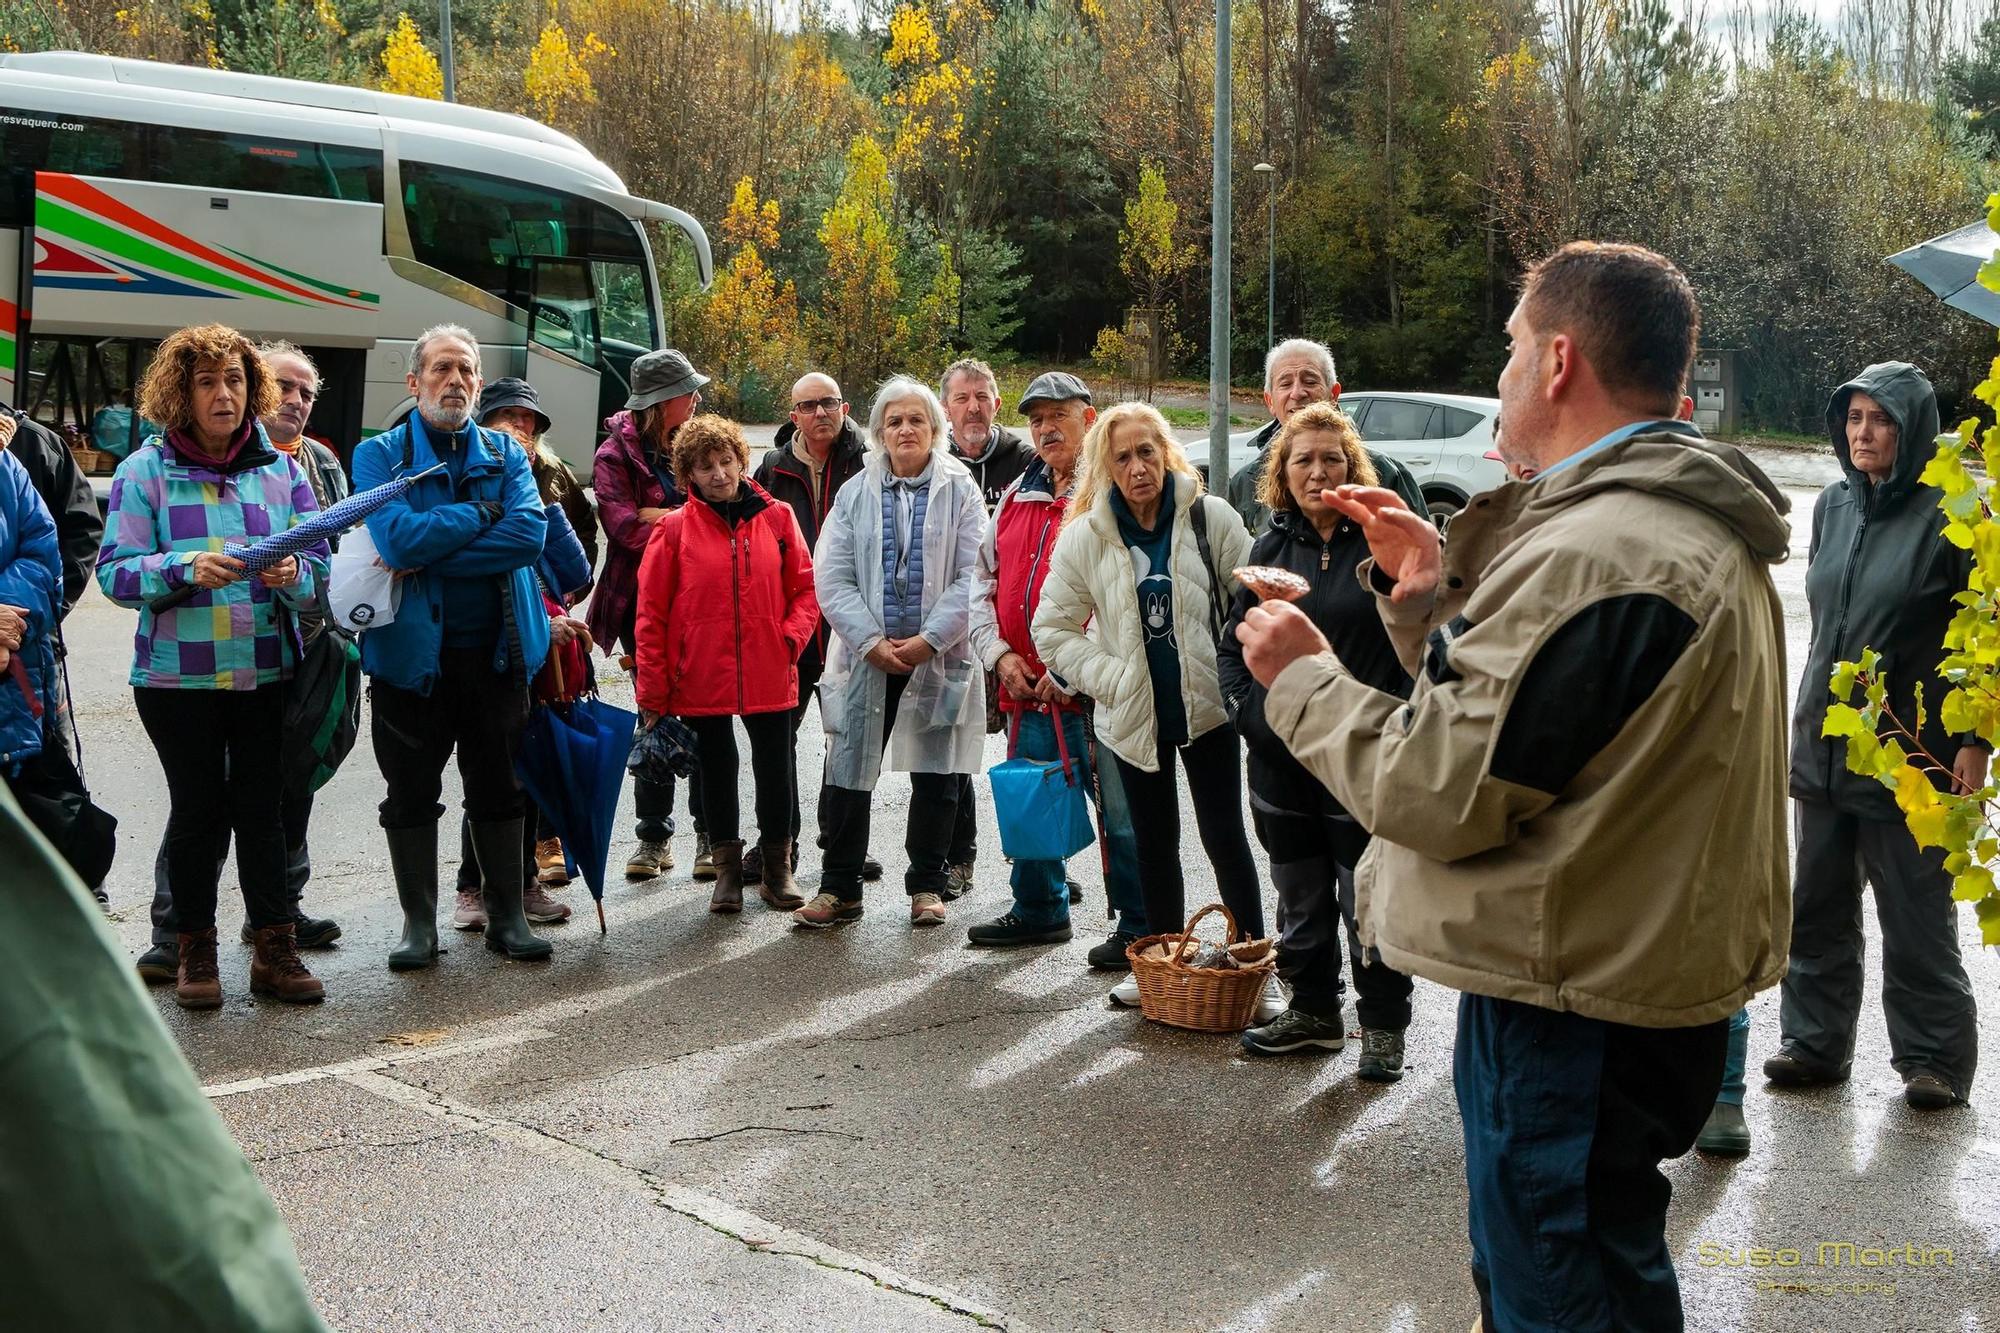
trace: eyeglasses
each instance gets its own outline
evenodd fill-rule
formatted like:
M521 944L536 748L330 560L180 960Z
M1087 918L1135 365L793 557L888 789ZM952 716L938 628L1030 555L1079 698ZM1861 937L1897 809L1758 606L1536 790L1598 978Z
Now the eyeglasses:
M317 400L319 390L302 382L283 378L279 378L276 382L282 394L296 392L303 402L311 403Z
M818 399L794 402L791 409L795 412L810 415L817 415L822 413L831 414L836 413L846 400L836 397L830 396Z

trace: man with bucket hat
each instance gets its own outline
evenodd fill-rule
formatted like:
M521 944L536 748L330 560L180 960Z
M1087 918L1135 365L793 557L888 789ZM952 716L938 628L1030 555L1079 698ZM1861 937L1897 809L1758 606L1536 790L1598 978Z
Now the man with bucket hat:
M698 410L701 389L710 383L680 351L669 348L647 353L633 362L626 407L606 420L606 437L594 455L593 487L608 550L589 607L586 621L594 642L608 654L621 651L629 657L636 652L636 618L639 566L655 523L687 499L673 477L671 442L676 431ZM672 868L674 781L654 782L634 776L637 845L624 868L629 879L649 879ZM697 831L696 878L714 878L699 818L699 777L688 778L690 809Z

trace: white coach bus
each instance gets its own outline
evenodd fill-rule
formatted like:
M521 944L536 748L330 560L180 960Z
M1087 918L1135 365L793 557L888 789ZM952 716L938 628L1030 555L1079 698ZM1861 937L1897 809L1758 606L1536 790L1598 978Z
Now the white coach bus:
M0 397L85 441L103 409L122 405L157 340L183 325L216 322L303 345L319 362L327 386L309 428L344 453L360 437L391 425L412 407L403 376L414 336L433 323L460 322L478 335L487 376L518 374L535 386L557 427L551 442L586 478L600 418L623 403L632 359L663 344L662 308L646 222L666 224L666 243L689 243L701 282L711 278L710 244L698 222L677 208L631 195L617 175L571 137L519 116L367 90L66 52L0 55Z

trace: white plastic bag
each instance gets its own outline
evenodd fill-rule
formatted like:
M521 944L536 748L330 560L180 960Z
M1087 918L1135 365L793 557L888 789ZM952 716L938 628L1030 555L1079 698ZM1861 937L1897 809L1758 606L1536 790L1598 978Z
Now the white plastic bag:
M402 591L401 584L381 560L365 524L346 534L330 562L329 605L336 620L350 630L365 631L394 622Z

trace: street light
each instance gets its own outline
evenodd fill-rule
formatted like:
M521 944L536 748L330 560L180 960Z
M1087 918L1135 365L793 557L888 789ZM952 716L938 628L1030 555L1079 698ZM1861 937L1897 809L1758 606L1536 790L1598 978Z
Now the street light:
M1232 0L1215 0L1215 51L1212 162L1210 374L1210 477L1225 487L1231 474L1229 440L1230 408L1231 237L1232 225L1231 172L1231 44L1230 25Z
M443 82L443 101L455 103L455 67L451 10L451 0L440 0L440 24L441 70Z
M1269 162L1258 162L1252 169L1254 173L1267 177L1269 205L1267 232L1268 269L1267 276L1267 355L1270 348L1275 345L1275 208L1276 168Z

